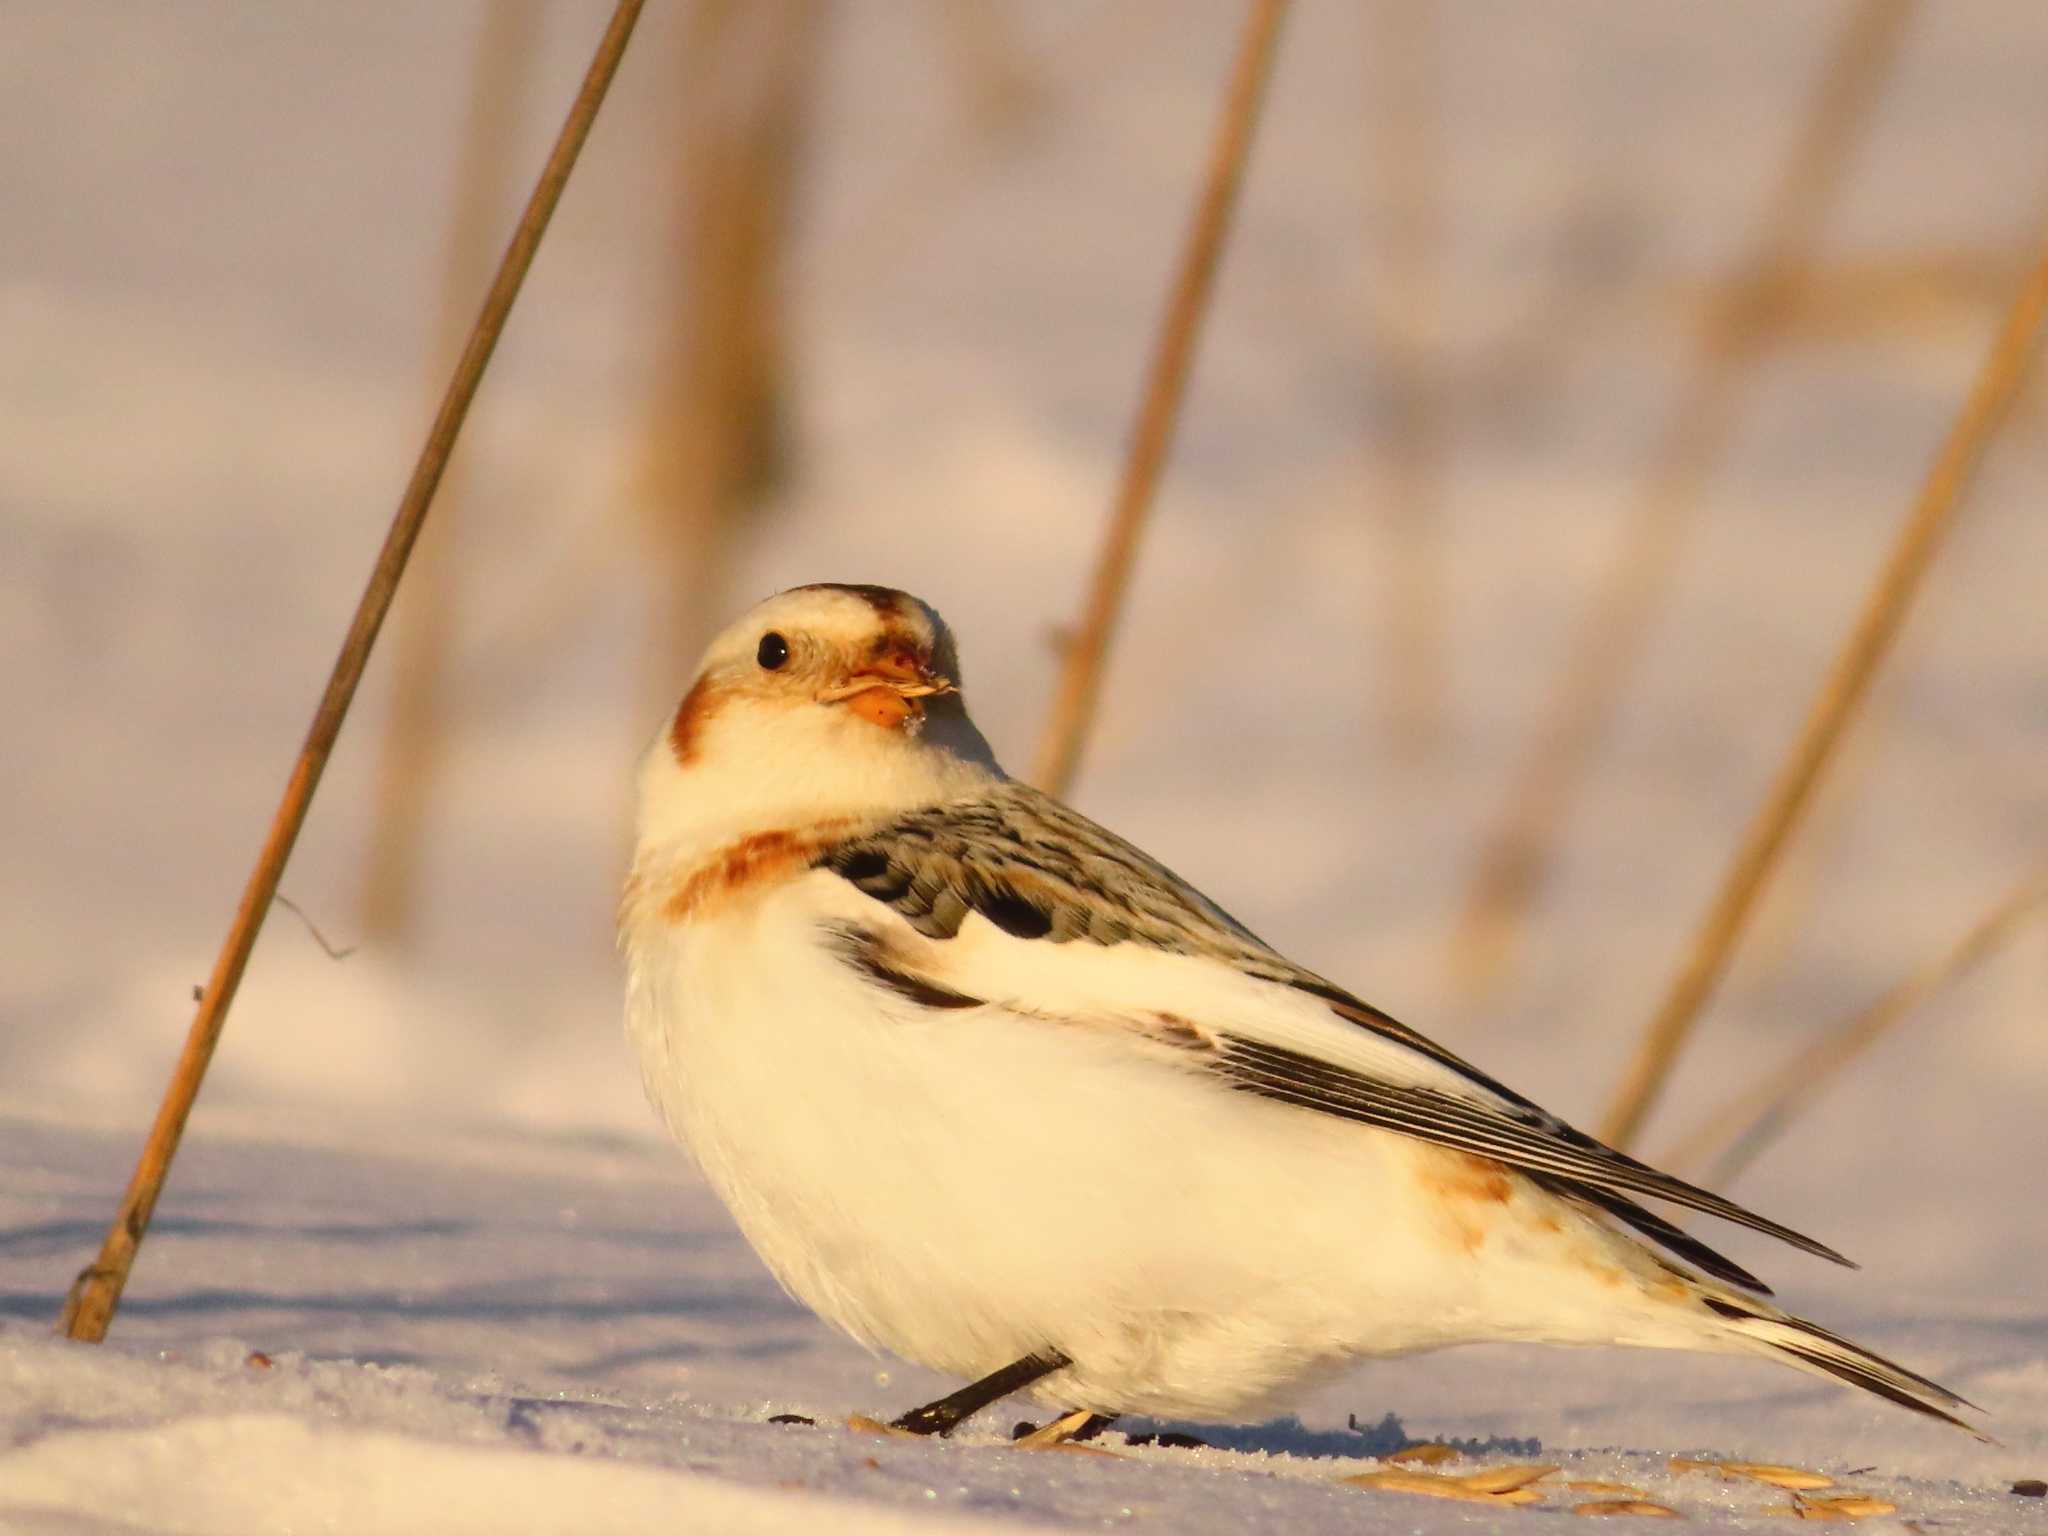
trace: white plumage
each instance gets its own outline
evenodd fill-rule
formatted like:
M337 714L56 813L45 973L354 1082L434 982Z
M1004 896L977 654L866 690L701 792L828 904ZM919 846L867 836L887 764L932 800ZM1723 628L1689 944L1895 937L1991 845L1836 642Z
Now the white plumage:
M1630 1194L1658 1194L1828 1250L1598 1146L1443 1050L1283 958L1139 851L1002 774L958 700L950 637L925 605L885 588L810 587L774 597L726 631L642 768L638 852L620 916L629 973L627 1023L653 1101L782 1285L860 1342L969 1379L1039 1355L1036 1395L1063 1408L1232 1420L1275 1410L1310 1381L1362 1357L1491 1339L1749 1352L1848 1380L1952 1423L1953 1394L1744 1294L1744 1273L1634 1204ZM1683 1268L1618 1224L1649 1231L1719 1280Z

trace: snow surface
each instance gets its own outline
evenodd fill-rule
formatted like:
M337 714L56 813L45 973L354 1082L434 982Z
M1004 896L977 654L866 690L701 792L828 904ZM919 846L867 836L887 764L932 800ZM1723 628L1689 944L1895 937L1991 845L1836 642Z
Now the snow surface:
M67 1345L48 1326L101 1232L423 425L443 218L477 6L11 7L0 66L0 676L0 1529L42 1532L1074 1527L1456 1530L1540 1518L1336 1485L1409 1438L1635 1484L1707 1523L1772 1530L1784 1493L1668 1471L1688 1451L1822 1467L1926 1529L2048 1531L2048 1504L2006 1490L2048 1472L2047 943L2038 927L1920 1014L1811 1108L1731 1192L1858 1257L1854 1275L1717 1232L1792 1305L1982 1402L1995 1447L1763 1364L1622 1352L1483 1348L1365 1366L1276 1425L1192 1427L1212 1450L1131 1449L1128 1459L1008 1449L1012 1406L939 1446L851 1433L952 1385L847 1345L781 1296L650 1119L621 1039L609 928L633 755L692 658L646 668L651 552L630 497L667 242L677 8L654 7L567 198L465 441L461 496L437 512L462 547L454 751L426 855L428 903L414 941L330 961L288 912L268 928L109 1344ZM1766 357L1508 992L1467 1010L1444 978L1444 942L1473 848L1637 493L1704 288L1740 252L1839 13L1786 6L1462 5L1443 10L1448 242L1443 358L1456 390L1442 518L1447 734L1419 763L1383 742L1385 530L1372 501L1391 408L1376 364L1368 13L1330 0L1294 16L1218 307L1077 799L1289 949L1582 1121L1599 1106L1939 439L1996 320L1997 282ZM1053 669L1046 630L1073 610L1231 40L1236 7L1149 4L1111 21L1083 5L1005 8L1047 67L1050 113L1015 143L946 159L960 121L926 8L840 7L799 247L798 479L744 538L718 612L802 579L885 580L929 595L959 628L978 716L1011 760L1026 759ZM1653 1154L1734 1089L1936 952L2044 855L2047 434L2037 392L1998 446L1858 735L1646 1142ZM1838 262L2019 261L2048 178L2048 11L1962 0L1923 9L1823 243ZM284 887L338 943L352 943L386 675L375 667ZM549 6L517 156L536 165L602 18L596 2Z

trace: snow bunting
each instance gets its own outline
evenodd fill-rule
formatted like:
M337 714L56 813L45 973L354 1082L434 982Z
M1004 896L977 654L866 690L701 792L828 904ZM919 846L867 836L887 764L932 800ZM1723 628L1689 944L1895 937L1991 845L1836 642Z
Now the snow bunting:
M951 636L930 607L886 587L814 585L776 595L722 633L641 767L636 857L620 910L628 974L627 1024L653 1102L786 1290L857 1340L973 1383L898 1420L900 1428L939 1433L1014 1390L1082 1414L1247 1419L1358 1358L1488 1340L1647 1346L1756 1354L1852 1384L1964 1429L1953 1392L1762 1301L1757 1278L1641 1204L1649 1196L1745 1226L1844 1264L1824 1245L1598 1143L1423 1035L1283 956L1154 859L1054 799L1005 776L965 712Z

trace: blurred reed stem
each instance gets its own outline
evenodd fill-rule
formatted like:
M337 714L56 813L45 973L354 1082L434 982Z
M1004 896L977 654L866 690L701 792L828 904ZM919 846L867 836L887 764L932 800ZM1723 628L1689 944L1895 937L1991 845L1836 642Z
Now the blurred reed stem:
M242 976L290 855L472 401L542 238L612 80L642 8L643 0L619 0L572 105L508 244L395 514L210 975L177 1065L113 1223L93 1264L81 1271L68 1292L59 1329L73 1339L95 1342L105 1338Z
M926 148L912 155L844 229L825 236L814 274L806 274L806 290L829 304L866 291L901 268L951 196L974 181L1003 150L1024 142L1033 126L1052 117L1063 99L1080 97L1082 88L1123 67L1131 51L1159 21L1157 0L1130 0L1088 8L1055 39L1027 53L1018 48L987 6L960 0L929 0L949 26L945 39L957 77L964 80L962 124L948 119Z
M437 497L437 515L414 549L405 594L394 604L390 703L376 771L361 907L363 938L374 943L403 942L413 931L429 808L446 759L448 729L446 697L459 598L455 553L465 497L463 462L458 456L450 462ZM517 192L510 156L539 41L541 13L532 0L498 0L484 9L476 40L474 81L454 179L454 197L438 302L438 333L431 352L433 380L445 378L461 351L472 296L487 283L500 208Z
M1602 1122L1601 1136L1617 1148L1632 1143L1667 1079L1703 1005L1711 995L1784 846L1812 799L1821 776L1895 638L1986 449L2023 384L2038 344L2044 311L2048 311L2048 245L2043 246L2032 274L2018 295L1901 531L1760 810L1752 821L1658 1009L1648 1023Z
M678 665L701 645L711 616L724 606L726 573L738 531L754 516L785 469L789 331L786 265L793 205L807 140L824 19L820 0L693 0L682 31L677 94L682 115L674 257L663 350L645 428L635 491L655 544L656 615L644 667L647 696L666 700Z
M1095 712L1110 641L1126 594L1138 544L1176 424L1208 300L1245 167L1287 0L1251 0L1226 88L1202 188L1154 350L1119 492L1106 528L1079 627L1066 644L1056 694L1040 746L1032 780L1051 794L1064 795L1072 782Z
M1383 224L1380 323L1374 335L1385 377L1388 424L1380 457L1381 601L1366 607L1386 614L1382 652L1383 738L1396 757L1413 763L1441 742L1446 691L1441 515L1445 421L1438 367L1443 229L1436 6L1433 0L1377 0L1370 14L1379 88L1367 93L1377 111L1371 140Z
M1030 60L1021 52L1002 8L985 0L926 0L926 9L938 31L952 73L959 86L970 137L983 142L995 141L1028 118L1042 103L1042 91Z
M1906 977L1873 1003L1710 1114L1692 1134L1674 1145L1658 1164L1684 1174L1719 1153L1705 1179L1714 1188L1724 1188L1777 1140L1835 1079L1903 1019L2006 943L2048 902L2048 870L2039 870L2004 896L1943 954Z
M1803 126L1732 287L1734 299L1705 330L1619 548L1575 633L1565 665L1481 847L1451 941L1449 969L1455 985L1475 1002L1491 994L1507 974L1576 799L1670 586L1684 532L1736 429L1739 407L1764 343L1780 324L1781 310L1813 256L1822 225L1897 54L1912 0L1862 0L1852 12L1823 72Z

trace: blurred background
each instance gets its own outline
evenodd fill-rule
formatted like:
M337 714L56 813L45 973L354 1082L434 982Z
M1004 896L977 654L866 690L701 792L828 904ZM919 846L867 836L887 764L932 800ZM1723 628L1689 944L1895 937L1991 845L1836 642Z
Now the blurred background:
M2048 209L2048 11L2033 0L1689 6L1301 0L1288 23L1188 402L1073 800L1177 868L1278 945L1582 1121L1597 1116L1896 532L2032 255ZM201 1105L263 1104L426 1123L514 1120L606 1137L655 1135L621 1036L611 914L630 839L632 768L715 629L764 594L805 580L881 581L928 597L958 630L975 713L1010 764L1029 765L1100 532L1242 12L1223 2L659 0L649 8L517 309L304 836L264 935ZM610 8L601 3L87 6L10 0L0 29L0 1104L137 1129L154 1101L463 333ZM1656 1155L1716 1103L1940 955L2048 856L2048 399L2023 394L1643 1146ZM2036 919L1902 1024L1792 1124L1736 1192L1789 1219L1877 1179L1926 1243L1889 1245L1892 1274L1932 1282L1964 1241L1995 1267L2007 1219L1952 1197L2048 1160L2048 937Z

